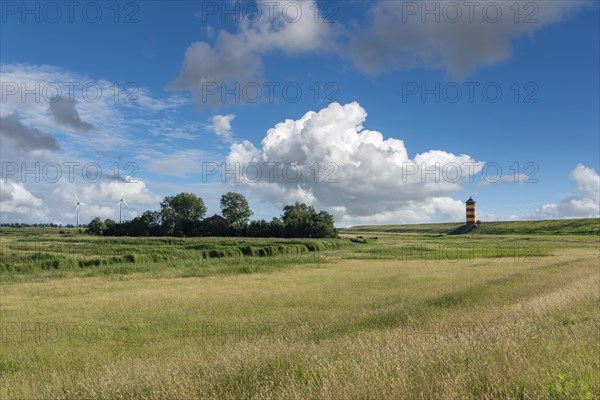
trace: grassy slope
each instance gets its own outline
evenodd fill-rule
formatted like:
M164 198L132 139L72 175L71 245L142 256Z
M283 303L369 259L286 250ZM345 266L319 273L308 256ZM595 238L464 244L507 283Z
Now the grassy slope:
M532 234L543 234L550 235L554 234L575 235L596 235L600 234L600 218L584 219L547 220L535 221L517 221L495 222L484 222L472 232L476 234L519 234L523 235ZM358 226L345 229L341 232L350 234L355 233L419 233L442 234L449 233L464 225L461 223L438 223L436 224L400 225L384 225Z

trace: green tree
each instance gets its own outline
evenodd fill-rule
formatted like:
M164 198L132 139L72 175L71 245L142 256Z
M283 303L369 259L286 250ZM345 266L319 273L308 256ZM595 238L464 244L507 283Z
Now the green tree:
M250 237L269 237L269 223L263 219L259 220L254 220L250 222L246 230L246 235Z
M155 236L159 233L160 223L160 213L156 211L145 211L142 215L135 218L127 223L126 229L129 236Z
M282 219L285 226L286 237L312 237L312 228L313 220L316 215L314 208L303 203L296 202L294 205L287 205L284 207Z
M238 232L244 229L247 225L250 218L253 214L249 206L247 199L241 194L233 192L229 192L221 196L220 203L223 216L227 219L231 227Z
M107 229L107 225L98 217L96 217L88 224L86 232L89 234L102 236Z
M281 219L276 217L274 217L270 223L270 232L269 236L272 237L285 237L285 226Z
M117 225L115 221L111 219L105 219L104 223L106 227L104 234L106 236L116 236L117 232Z
M334 226L334 221L333 216L329 213L324 211L320 211L313 220L313 233L312 237L319 238L326 238L337 237L337 231Z
M181 193L174 196L168 196L160 203L161 209L160 213L165 233L179 236L184 235L189 235L204 216L206 213L206 208L203 199L191 193Z
M293 205L288 205L284 207L282 219L285 227L285 237L316 238L333 237L337 236L332 215L324 211L317 213L313 207L302 203L297 202Z

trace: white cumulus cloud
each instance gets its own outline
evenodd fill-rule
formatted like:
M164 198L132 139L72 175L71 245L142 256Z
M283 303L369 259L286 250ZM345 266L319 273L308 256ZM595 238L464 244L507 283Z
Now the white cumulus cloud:
M53 183L18 182L13 179L0 179L0 222L42 223L76 224L76 215L75 210L78 200L85 204L80 207L80 223L85 224L95 217L118 219L119 209L116 204L122 198L128 203L128 207L123 207L122 212L123 219L127 220L133 218L146 209L154 209L158 208L161 197L148 188L147 184L144 180L128 177L118 180L91 182L71 182L66 179Z
M318 112L310 111L297 120L286 120L269 129L259 148L247 141L232 145L227 161L229 170L238 168L241 178L239 184L253 191L265 200L279 206L299 201L310 203L333 212L339 222L363 220L367 221L408 222L461 219L465 206L449 197L460 189L462 180L480 171L483 164L464 154L457 155L441 150L432 150L410 157L402 140L391 138L385 139L382 133L365 129L363 125L368 114L357 102L344 105L333 103Z
M570 178L576 182L578 193L577 195L570 196L557 203L545 204L536 210L532 217L539 219L546 218L550 219L561 218L600 217L600 177L596 171L579 163L574 170L570 172Z
M43 200L37 197L25 188L24 183L0 179L0 222L22 222L23 219L44 220L48 217L49 213L48 207Z
M127 177L122 180L113 180L105 182L78 184L67 182L60 182L49 197L53 202L55 210L60 210L61 219L70 222L74 217L77 198L86 205L80 207L80 223L85 224L95 217L99 217L103 219L110 218L118 220L119 212L117 204L122 197L127 202L128 206L122 206L122 216L124 220L133 218L146 208L156 209L160 201L160 197L148 188L146 182L141 179Z

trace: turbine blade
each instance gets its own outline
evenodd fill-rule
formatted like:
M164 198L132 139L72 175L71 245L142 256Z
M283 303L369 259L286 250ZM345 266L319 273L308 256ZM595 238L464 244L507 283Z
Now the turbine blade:
M77 212L79 208L79 203L75 209L75 212Z
M79 199L77 193L75 193L75 196L78 203L79 201Z
M79 205L88 205L86 203L80 202Z
M126 207L130 207L129 206L125 200L122 200L123 202L126 206Z
M120 206L120 205L122 201L119 201L116 205L116 207Z

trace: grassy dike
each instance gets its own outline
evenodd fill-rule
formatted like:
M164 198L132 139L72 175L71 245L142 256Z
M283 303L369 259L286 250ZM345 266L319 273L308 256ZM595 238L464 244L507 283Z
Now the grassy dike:
M600 235L600 218L588 218L586 219L544 220L534 221L509 221L487 222L485 221L472 232L474 234L486 234L499 235L516 234L525 235L538 234L552 235L556 234L561 235ZM407 233L412 234L416 233L427 234L448 234L464 225L461 223L436 223L434 224L382 225L364 226L358 226L345 229L342 231L349 234L358 233Z

